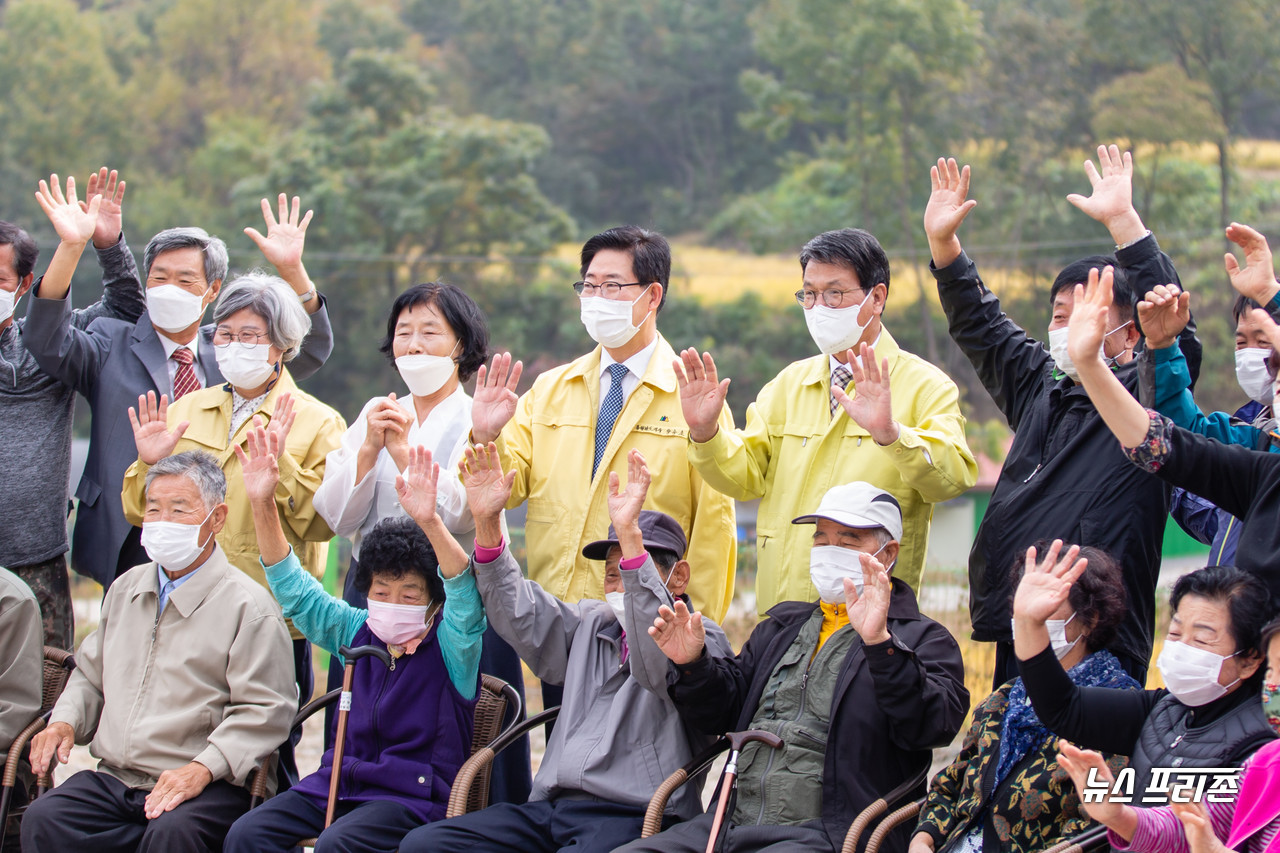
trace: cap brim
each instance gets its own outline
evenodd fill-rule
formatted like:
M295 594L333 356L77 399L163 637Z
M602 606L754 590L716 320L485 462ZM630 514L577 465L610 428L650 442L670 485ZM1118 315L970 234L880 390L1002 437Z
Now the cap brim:
M847 516L843 517L832 514L814 514L799 516L790 522L794 525L815 523L819 520L828 520L846 527L861 529L867 529L882 528L884 524L863 519L854 519Z
M605 539L603 540L597 540L587 544L582 550L582 554L586 559L603 561L607 558L609 550L614 546L620 545L616 539Z

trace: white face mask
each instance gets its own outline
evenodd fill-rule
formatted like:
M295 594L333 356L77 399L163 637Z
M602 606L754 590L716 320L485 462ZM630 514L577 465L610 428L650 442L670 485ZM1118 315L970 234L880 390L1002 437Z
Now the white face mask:
M606 601L614 613L619 623L624 625L625 601L625 592L609 592L604 595Z
M256 388L263 384L274 372L275 366L270 360L271 344L247 344L234 341L226 345L215 347L217 364L224 378L235 388L251 389Z
M1067 620L1048 619L1045 623L1050 639L1053 650L1057 658L1061 660L1072 650L1079 641L1082 635L1078 635L1075 640L1068 641L1066 637L1065 628L1077 616L1074 612Z
M1223 662L1235 655L1224 656L1180 642L1167 640L1156 662L1166 686L1178 701L1189 707L1203 706L1223 696L1239 679L1225 686L1218 681Z
M413 396L423 397L431 395L443 387L456 372L457 365L451 356L438 356L427 354L415 354L397 357L394 362L402 378Z
M1049 330L1048 334L1050 354L1056 364L1058 370L1074 382L1079 383L1079 373L1068 351L1069 328L1065 326L1061 328ZM1105 357L1105 345L1106 339L1130 325L1133 321L1128 321L1103 335L1103 343L1099 348L1099 356L1106 362L1108 367L1114 368L1124 351L1112 357Z
M639 324L632 324L632 311L635 301L627 301L606 299L601 296L580 297L581 321L592 339L607 348L621 347L632 339L653 311L648 312ZM636 301L645 297L652 285L648 285Z
M863 552L839 546L812 546L810 553L811 580L818 591L821 601L830 604L838 604L846 602L843 581L846 577L853 580L857 593L861 595L864 584L860 556ZM888 543L870 555L876 558L883 550Z
M16 291L10 291L0 288L0 323L8 319L13 315L17 303Z
M200 542L199 537L201 526L212 515L212 511L198 524L194 525L175 522L153 521L143 523L140 537L141 543L150 558L168 571L181 571L189 567L203 550L208 541Z
M830 356L845 352L857 344L870 321L859 323L859 314L863 304L837 309L828 307L819 300L810 308L803 310L807 327L812 338L823 354Z
M1250 399L1265 405L1271 405L1274 398L1273 380L1267 368L1266 362L1272 351L1268 349L1251 347L1235 350L1236 377L1241 388Z
M146 304L149 317L154 325L165 331L173 333L182 331L200 320L204 311L204 295L195 295L177 285L159 285L146 289Z

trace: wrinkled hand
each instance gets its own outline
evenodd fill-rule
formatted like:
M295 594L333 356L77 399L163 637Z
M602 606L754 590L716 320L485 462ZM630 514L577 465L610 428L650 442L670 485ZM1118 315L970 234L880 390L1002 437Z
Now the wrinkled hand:
M503 473L496 445L491 442L486 445L466 446L461 467L462 480L472 514L476 518L497 518L510 498L515 476L515 471Z
M397 403L394 391L391 395L378 401L369 411L366 416L366 432L364 447L376 452L386 447L389 437L394 437L395 443L402 443L407 449L407 433L411 423L411 416Z
M1109 792L1115 778L1100 753L1092 750L1082 750L1062 739L1059 743L1060 752L1057 757L1058 764L1068 773L1075 785L1082 810L1093 819L1119 832L1126 805L1111 802L1109 796L1104 798L1102 802L1085 802L1085 792L1088 788L1090 770L1095 770L1095 785L1104 781Z
M877 558L865 553L858 553L863 575L863 592L859 596L853 579L846 577L843 581L847 612L850 623L866 645L872 645L890 640L890 635L887 626L887 616L891 594L891 585L886 568Z
M212 781L212 773L199 762L193 761L179 768L165 771L160 776L155 786L144 802L144 812L148 820L154 819L166 812L171 811L183 802L194 800Z
M286 194L282 193L278 197L278 218L273 213L268 199L261 199L261 207L267 231L266 237L253 227L246 227L243 232L252 239L269 262L278 270L293 270L301 265L307 228L314 213L309 209L299 221L300 200L296 195L292 200L292 208Z
M852 376L851 386L854 390L854 396L850 397L845 390L832 386L832 393L838 403L857 424L867 430L878 444L886 446L897 440L900 428L893 418L888 359L878 363L873 349L865 342L860 345L861 353L861 366L853 348L847 351L848 366Z
M98 216L102 201L101 196L96 196L83 206L77 199L74 177L68 177L66 184L67 191L65 197L57 174L52 174L48 182L41 180L35 196L38 203L49 219L62 242L83 246L94 235Z
M167 396L161 395L157 403L155 391L150 391L139 397L137 409L130 407L129 413L139 457L146 465L152 465L173 453L174 449L190 424L184 420L173 431L167 428L167 415L168 405Z
M74 730L67 722L54 722L31 738L29 749L29 758L32 769L37 774L51 773L51 766L55 758L63 765L69 761L71 751L74 746Z
M478 368L475 392L472 407L472 435L478 445L496 441L504 426L514 416L519 398L516 390L523 368L522 361L515 361L513 366L510 353L495 354L489 369L482 365Z
M265 428L261 417L255 414L253 425L246 435L247 452L238 445L233 445L233 449L241 464L243 478L247 495L251 502L272 502L279 479L278 459L283 449L278 433Z
M970 168L967 164L960 169L955 158L940 159L930 168L932 192L926 206L923 221L925 232L934 256L935 266L944 266L952 262L958 254L958 242L954 243L958 229L971 210L977 205L977 201L968 197L970 182Z
M720 380L712 355L703 352L700 359L696 349L690 348L681 353L673 365L679 387L679 393L682 412L689 427L690 437L694 442L701 443L708 441L717 434L719 421L731 379Z
M933 839L930 834L923 832L917 832L911 839L907 853L934 853L935 848Z
M281 452L285 448L288 435L291 430L295 420L294 402L291 394L286 392L281 394L277 401L271 418L266 428L269 437L273 437L273 447L277 447Z
M702 614L698 612L690 613L683 600L676 599L674 608L661 605L653 624L647 630L665 656L678 665L688 664L698 659L702 654L705 644L705 631Z
M1206 806L1202 803L1189 802L1185 803L1170 803L1171 809L1182 823L1189 848L1192 853L1228 853L1229 849L1217 836L1213 829L1212 822Z
M396 489L400 504L407 514L421 526L425 527L437 517L437 491L440 468L439 464L434 462L432 452L421 445L408 450L408 463L402 474L397 476Z
M1158 285L1146 294L1145 298L1137 304L1138 318L1149 349L1162 349L1173 345L1190 320L1190 295L1173 283L1166 285Z
M617 472L610 472L607 497L609 516L616 532L620 532L624 528L638 527L638 519L651 482L651 476L644 458L638 450L632 449L628 455L628 482L625 488L620 489L620 479Z
M1244 250L1246 266L1242 268L1233 253L1227 253L1224 257L1225 267L1233 287L1236 291L1263 306L1267 305L1280 290L1280 283L1276 279L1271 250L1265 237L1261 233L1246 225L1234 222L1226 228L1226 237Z
M89 207L95 197L101 197L96 226L92 238L95 247L102 249L110 248L117 243L122 232L122 214L126 183L122 180L118 180L118 172L103 166L99 171L90 175L86 190L86 199L79 204L83 212L89 212Z
M1106 146L1098 146L1097 152L1101 171L1090 161L1085 162L1084 167L1092 188L1091 195L1087 197L1074 193L1067 196L1068 201L1092 218L1113 230L1113 226L1128 218L1137 216L1132 201L1132 185L1133 167L1131 154L1127 151L1122 154L1117 145Z
M1025 571L1014 596L1013 609L1014 617L1024 617L1041 624L1049 619L1067 599L1072 585L1087 568L1087 559L1079 557L1080 546L1072 545L1062 554L1063 541L1055 539L1039 563L1035 547L1028 548L1025 557Z
M1110 309L1113 302L1113 268L1107 265L1101 273L1095 268L1090 270L1087 286L1075 285L1074 304L1069 322L1068 352L1077 368L1084 369L1092 365L1101 364L1103 342L1108 331Z

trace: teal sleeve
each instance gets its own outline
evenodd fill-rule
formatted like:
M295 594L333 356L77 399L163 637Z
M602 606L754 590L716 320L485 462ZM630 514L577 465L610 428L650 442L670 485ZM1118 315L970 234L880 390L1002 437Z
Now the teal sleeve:
M474 698L477 690L482 642L487 625L484 609L471 568L469 564L463 572L452 578L443 578L446 596L442 612L442 621L437 634L445 664L451 680L460 694L469 700Z
M1176 342L1172 347L1151 351L1155 370L1155 410L1170 419L1175 425L1226 444L1234 444L1252 447L1256 445L1260 431L1250 425L1235 422L1227 412L1216 412L1206 415L1200 411L1190 390L1190 377L1186 360Z
M270 590L281 606L284 614L309 640L336 657L341 646L350 644L368 616L366 611L327 594L318 580L306 573L291 548L289 555L277 564L270 566L263 564Z
M1264 308L1274 321L1280 322L1280 292L1278 292Z

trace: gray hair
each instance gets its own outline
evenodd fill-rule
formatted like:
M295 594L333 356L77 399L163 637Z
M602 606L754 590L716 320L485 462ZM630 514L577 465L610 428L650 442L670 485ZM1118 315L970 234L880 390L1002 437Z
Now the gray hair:
M204 229L196 227L178 227L164 230L155 235L147 245L144 251L144 277L149 277L150 269L156 257L166 252L189 248L199 248L203 254L206 280L208 285L225 280L229 266L227 247L222 239L208 235Z
M872 532L874 534L878 547L882 548L892 541L893 541L893 535L885 528L879 527L873 529Z
M182 476L194 483L200 492L206 510L210 511L225 500L227 485L225 474L219 466L215 457L206 451L190 450L163 458L148 469L145 478L145 489L148 494L154 479L165 476Z
M214 307L213 320L218 325L237 312L246 309L262 317L267 322L267 334L273 345L283 352L283 361L288 362L296 356L311 327L311 319L293 289L281 278L261 270L255 270L238 277L222 289Z

